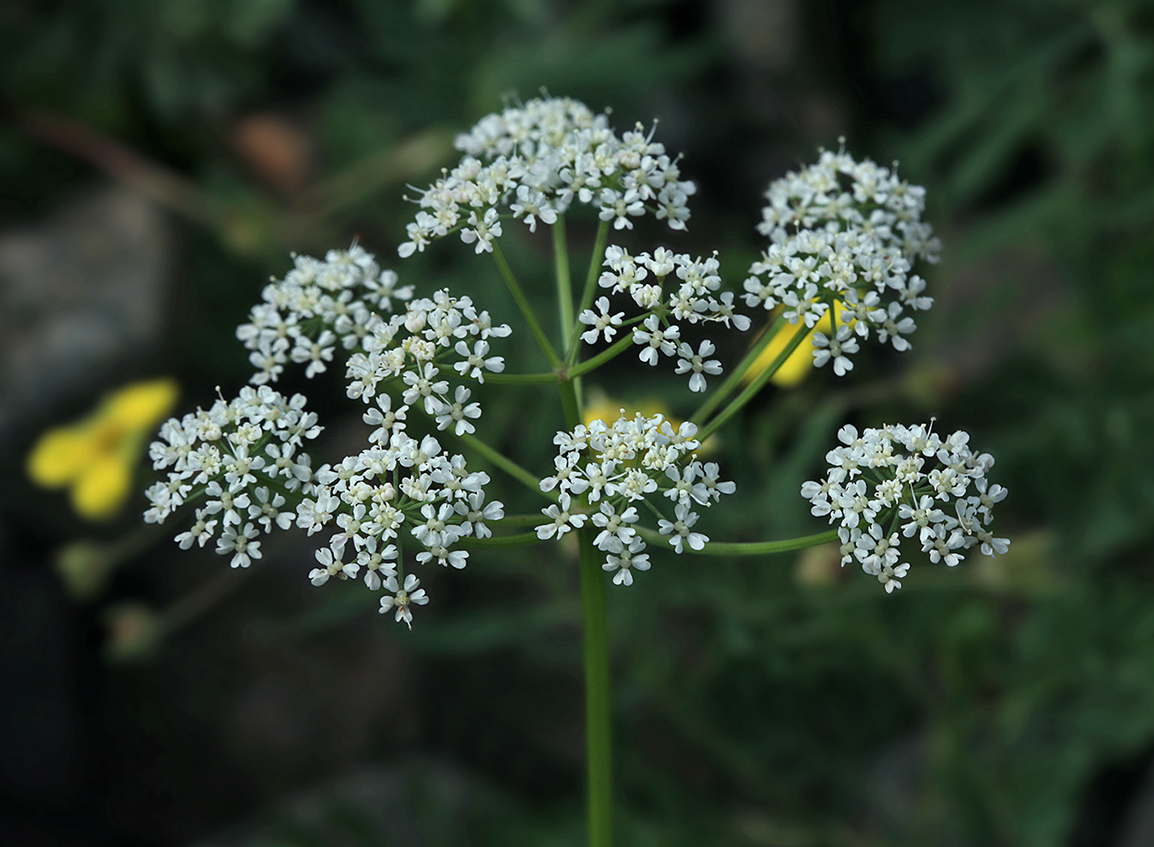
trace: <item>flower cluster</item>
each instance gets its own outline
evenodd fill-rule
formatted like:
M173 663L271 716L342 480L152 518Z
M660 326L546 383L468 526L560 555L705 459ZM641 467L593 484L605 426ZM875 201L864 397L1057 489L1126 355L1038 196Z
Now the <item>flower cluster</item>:
M489 337L507 337L512 330L505 324L494 326L488 312L477 310L469 297L455 297L442 289L430 298L413 299L412 286L399 287L396 273L380 269L372 254L355 245L347 251L330 251L324 261L297 255L293 271L263 288L262 303L252 309L249 322L238 327L237 335L251 352L250 361L260 369L250 381L257 385L277 380L289 361L305 365L307 378L326 372L338 346L348 353L346 372L348 397L377 403L365 416L366 422L379 427L370 440L379 443L396 424L402 431L408 407L418 402L442 431L451 427L456 435L474 432L472 421L481 415L480 405L470 401L471 389L441 378L447 364L461 377L483 383L485 372L499 373L504 369L504 357L490 355ZM403 386L403 402L394 409L391 396L382 392L382 383L397 382Z
M492 240L502 234L501 218L510 216L534 230L538 221L552 226L574 201L597 208L599 217L619 230L632 227L632 219L651 212L675 229L684 229L689 213L686 199L696 191L693 182L681 180L678 165L641 125L619 137L608 125L607 116L595 114L582 103L568 98L539 98L482 119L471 131L456 138L456 146L466 154L456 167L421 193L418 202L421 210L407 228L408 240L398 248L402 258L423 250L434 239L456 231L478 254L492 250Z
M641 347L640 361L656 366L660 355L677 357L676 374L689 374L690 391L703 392L707 388L706 374L715 375L722 373L721 361L709 358L717 347L708 339L702 340L696 350L681 338L681 327L676 321L688 323L715 322L745 332L751 324L749 317L734 312L734 294L728 291L719 293L721 282L717 257L692 259L688 254L676 254L663 247L634 257L620 246L609 246L603 263L608 269L599 277L598 284L614 294L626 294L647 314L633 331L633 342ZM587 309L579 317L579 321L592 327L581 336L584 342L593 344L601 333L608 343L622 324L623 312L612 313L608 297L602 297L594 304L598 310ZM672 274L679 282L666 294L665 282Z
M859 432L850 424L839 429L840 446L826 454L830 470L822 482L807 481L800 491L812 504L811 513L840 523L842 566L857 559L866 573L876 576L889 593L900 586L910 567L907 548L919 547L932 563L943 562L952 568L962 561L967 550L977 546L982 554L992 556L1007 552L1009 540L993 536L989 528L993 519L992 506L1006 497L1006 488L989 482L985 474L994 464L993 456L971 452L968 434L959 430L943 440L927 426L888 426Z
M695 438L697 426L687 421L675 429L663 415L626 417L623 413L611 426L600 420L578 426L571 432L558 432L553 441L559 447L554 474L540 481L542 491L558 491L558 502L541 511L550 521L535 527L539 539L560 538L572 528L582 528L589 520L600 530L593 542L597 548L607 554L603 569L614 573L614 584L632 585L634 571L649 570L649 554L636 526L641 504L660 514L649 498L662 496L671 501L673 520L659 519L658 528L679 555L686 548L702 550L709 537L693 529L699 517L698 509L708 506L736 490L733 482L719 481L717 463L701 463L694 452L701 446Z
M314 476L309 455L300 449L306 440L315 438L321 431L316 414L305 410L305 398L298 394L288 399L268 386L246 387L232 401L218 400L208 411L200 410L162 424L159 440L151 443L150 456L157 471L167 470L167 481L156 482L145 493L152 505L144 515L145 522L162 523L186 502L205 496L204 504L196 510L193 526L175 537L183 550L217 538L217 553L231 556L231 567L248 567L252 559L261 558L259 535L270 532L273 525L285 530L295 519L293 503L314 489Z
M237 333L256 371L238 397L165 423L150 455L167 478L148 489L147 522L162 523L186 502L199 501L191 527L175 536L182 549L210 542L238 568L261 557L261 534L294 526L319 538L310 582L356 579L381 594L380 610L411 626L414 608L430 602L410 564L465 568L469 548L490 539L506 508L486 491L491 479L437 440L447 430L532 486L537 480L472 437L482 410L472 391L487 380L541 382L538 375L503 375L506 360L492 346L511 332L468 298L441 290L420 298L358 245L317 258L297 255L290 273L269 283ZM845 375L861 340L875 337L906 350L915 312L933 304L911 267L916 260L936 261L937 242L921 219L925 192L869 161L857 162L841 150L771 185L760 231L771 243L744 284L744 305L778 311L813 335L814 361ZM592 206L602 219L600 245L609 224L619 231L646 213L684 230L693 185L643 126L618 136L600 116L574 100L545 97L490 115L456 140L465 157L416 199L420 208L398 253L405 258L454 231L478 253L492 251L506 219L553 226L573 203ZM665 539L676 553L703 550L710 539L696 528L701 511L736 490L713 462L703 462L697 424L613 408L614 423L596 417L556 435L553 471L538 486L552 501L535 527L537 540L559 539L574 528L587 534L615 584L628 585L651 565L646 543ZM918 548L933 561L955 566L971 546L993 556L1009 546L991 533L992 508L1007 492L984 478L994 459L971 453L963 432L942 440L930 428L894 426L863 433L844 427L826 479L802 486L814 514L839 524L843 564L856 560L892 593L911 566L902 548ZM740 299L722 288L717 257L696 258L661 247L635 255L614 244L603 251L599 288L585 291L577 318L585 344L615 343L613 349L548 377L562 383L631 348L649 366L668 356L693 392L706 392L709 378L723 373L714 338L699 338L719 325L746 332L752 320L736 311ZM367 438L345 458L316 468L303 446L322 429L300 394L287 399L272 388L292 364L310 378L343 368L346 397L360 403ZM492 539L490 545L521 544L535 533ZM727 384L701 408L703 416L735 386ZM574 385L561 386L572 426ZM750 398L746 391L727 406L725 419ZM566 344L566 365L574 365L581 345Z
M250 311L249 322L238 327L237 336L250 352L250 361L258 370L249 382L263 384L276 381L289 362L305 365L308 378L326 371L338 345L346 351L356 349L381 321L380 313L392 314L395 301L407 302L412 296L412 286L399 287L396 273L379 267L373 255L354 244L350 249L329 251L324 261L308 256L294 256L294 268L281 280L274 280L264 287L261 302Z
M505 516L501 502L486 500L487 473L469 471L462 455L449 455L433 435L409 436L408 412L415 404L440 431L448 429L458 436L472 433L481 408L462 381L484 382L486 374L504 370L504 358L491 355L489 338L509 336L508 325L494 325L488 313L475 309L470 299L439 291L430 298L414 299L411 287L399 287L396 273L379 268L373 255L355 245L347 251L330 251L323 261L299 255L286 279L272 281L237 333L259 369L237 399L165 424L151 451L156 470L172 469L168 481L150 487L147 522L162 522L187 499L206 495L192 528L176 537L182 548L204 544L220 530L217 552L231 555L234 568L261 557L259 532L296 525L312 534L329 531L328 544L316 552L317 565L308 576L314 585L361 575L369 589L386 589L380 609L411 625L411 607L429 602L416 577L402 571L402 531L421 545L415 561L464 568L468 553L454 547L464 536L489 537L489 524ZM368 405L362 420L371 427L365 450L313 472L309 455L298 448L320 431L315 414L303 412L305 399L299 394L287 401L270 387L290 362L302 365L308 378L328 371L338 347L346 353L347 395Z
M381 601L381 611L395 610L397 620L411 624L411 603L424 604L428 598L415 576L400 573L404 530L423 548L415 557L419 564L435 563L462 570L467 564L468 551L453 549L463 537L487 538L492 534L488 525L505 517L500 501L486 501L484 486L491 482L487 473L470 471L462 455L448 455L434 436L409 437L401 420L396 420L391 428L379 428L370 447L334 466L325 464L316 473L316 489L299 503L296 524L311 535L330 529L328 546L316 551L318 566L309 575L314 585L322 585L332 577L343 579L357 576L363 568L365 584L374 591L383 585L388 593Z
M402 529L423 547L415 561L464 568L468 553L453 547L466 536L485 538L491 534L486 521L498 521L505 515L500 501L487 502L483 488L490 480L486 473L469 471L462 455L448 455L434 436L413 437L408 432L409 410L416 405L440 430L451 430L456 436L471 434L482 409L462 380L484 383L486 374L504 371L504 357L491 355L490 338L507 337L511 330L507 325L494 325L487 311L477 311L469 297L455 297L443 289L429 298L413 298L411 289L397 289L395 275L388 271L375 274L387 282L367 294L388 316L372 312L360 319L343 321L327 312L313 320L321 337L328 335L350 351L346 365L347 397L365 402L364 422L371 427L366 448L336 465L325 465L316 472L316 490L298 504L296 524L311 534L331 529L328 546L316 551L318 566L308 575L316 586L333 577L345 579L363 574L369 589L386 588L380 611L395 610L396 619L411 625L411 606L429 601L415 576L402 573ZM376 269L372 255L356 249L359 261L350 264ZM286 319L294 325L309 322L293 310L290 302ZM266 301L276 297L288 282L266 288ZM394 311L392 298L404 303Z
M744 287L748 307L780 308L791 323L803 321L808 328L823 327L812 335L817 366L831 362L839 377L854 367L851 357L871 335L901 351L911 347L907 337L917 328L909 312L930 309L933 299L925 295L925 281L911 271L914 260L936 261L939 245L928 224L921 222L925 199L925 189L901 181L895 173L868 160L858 162L843 151L822 151L818 163L781 178L770 185L759 231L770 238L771 245L751 268Z

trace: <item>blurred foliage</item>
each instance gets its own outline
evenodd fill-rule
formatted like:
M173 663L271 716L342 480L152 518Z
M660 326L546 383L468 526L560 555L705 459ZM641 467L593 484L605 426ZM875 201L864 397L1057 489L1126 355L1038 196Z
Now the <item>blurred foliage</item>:
M1148 537L1154 516L1154 484L1134 467L1154 467L1154 450L1144 435L1154 423L1154 404L1146 390L1154 373L1154 288L1148 283L1154 249L1148 236L1154 217L1154 22L1147 2L1047 3L979 4L947 11L900 2L879 3L878 54L892 73L928 68L948 105L937 111L895 151L908 169L940 185L937 201L967 225L963 240L954 250L966 262L1032 249L1044 251L1050 282L1046 297L1020 304L1023 309L1058 310L1029 350L1021 350L1012 366L976 389L988 398L992 416L1004 422L1005 462L1035 467L1034 485L1022 492L1063 530L1063 545L1076 557L1100 562ZM1025 288L1023 280L999 279L999 284Z
M923 569L893 598L819 549L767 562L663 557L632 589L612 593L623 844L1071 846L1112 844L1134 788L1111 797L1105 829L1085 831L1084 811L1103 772L1144 761L1154 744L1154 608L1148 544L1154 529L1153 287L1154 18L1139 1L934 4L897 0L806 6L796 66L852 29L857 43L823 73L822 98L851 103L866 89L917 80L928 110L900 122L863 105L852 138L926 187L947 249L932 284L947 287L909 359L863 362L850 384L816 373L726 429L714 449L743 494L709 516L709 535L747 541L816 531L797 487L814 474L839 425L939 415L945 427L968 426L1011 492L999 529L1015 539L1009 556L952 571ZM124 172L190 223L181 248L177 312L163 357L196 404L249 373L233 334L268 275L285 271L287 250L319 251L359 236L386 263L413 210L400 196L450 161L449 139L512 92L530 97L541 86L613 109L617 127L746 80L715 16L702 26L682 2L574 3L528 0L150 2L119 0L43 3L15 0L0 6L0 97L15 116L46 110L124 147L147 165ZM111 733L127 784L156 741L132 735L182 727L160 784L188 783L158 810L207 824L248 815L264 825L227 843L261 845L392 844L400 822L368 812L340 777L362 763L428 755L449 763L453 776L417 767L400 782L407 825L429 844L580 844L580 648L574 556L563 544L515 556L479 550L467 571L436 583L437 604L412 634L382 624L364 588L295 594L299 573L269 564L224 608L214 604L229 586L196 588L215 557L180 566L168 543L112 576L114 544L73 547L60 557L79 597L109 591L110 657L126 662L150 654L158 637L194 625L197 636L163 643L156 667L107 682ZM61 148L17 120L0 127L0 215L10 221L55 204L103 166L90 147ZM327 731L354 721L336 706L318 705L350 654L381 641L372 669L403 701L350 754L323 748ZM240 699L296 672L311 730L287 748L230 746ZM473 292L496 315L515 311L492 269L451 244L408 262L404 277ZM482 432L528 467L549 467L553 446L524 436L527 389L486 390ZM679 384L664 393L645 370L625 367L602 381L609 396L666 403L674 415L691 411ZM749 153L737 140L755 121L717 109L700 127L719 148ZM723 246L726 277L738 281L757 248L752 219ZM525 276L550 274L546 240L524 238L505 250ZM325 796L302 818L279 798L326 779ZM734 180L717 208L741 208L763 187ZM727 169L752 174L763 161L733 156ZM534 511L532 497L512 494L510 512ZM552 408L534 421L546 433L560 426ZM265 558L298 564L291 543ZM384 661L395 653L413 658L399 670ZM458 776L463 796L444 793Z

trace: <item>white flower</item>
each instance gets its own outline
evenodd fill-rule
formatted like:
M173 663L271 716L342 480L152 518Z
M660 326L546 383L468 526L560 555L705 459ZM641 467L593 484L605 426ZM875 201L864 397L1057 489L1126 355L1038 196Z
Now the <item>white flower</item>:
M475 431L475 427L470 423L470 419L478 419L481 415L481 406L475 402L469 404L470 390L463 386L456 386L454 403L443 403L435 416L438 430L444 430L452 426L454 434L458 436Z
M682 374L688 372L692 374L689 381L690 390L696 392L704 392L707 386L704 374L716 375L722 372L721 363L717 360L704 360L716 350L714 344L708 340L704 340L699 345L698 352L694 353L689 344L683 342L680 346L678 353L679 357L675 373Z
M636 531L631 525L639 519L638 509L632 506L619 513L613 506L606 502L601 502L600 511L592 514L592 523L602 530L594 539L594 545L599 549L606 551L615 549L619 551L636 540Z
M671 535L670 544L679 555L683 552L683 544L687 544L691 549L701 551L709 540L707 535L690 530L700 517L697 513L689 511L688 505L680 504L675 507L675 521L671 522L664 520L659 520L659 530L662 535Z
M365 542L364 546L357 554L357 565L365 569L364 582L370 590L378 590L382 583L381 575L388 577L396 574L396 561L398 554L397 545L389 544L378 550L378 542L376 537L369 537Z
M490 538L492 534L485 521L499 521L504 518L504 507L500 501L492 501L485 504L485 496L483 491L476 491L467 494L465 499L456 501L454 507L459 516L464 517L466 522L461 527L467 533L471 531L476 538Z
M385 590L390 593L381 599L379 613L384 614L391 609L395 609L395 620L399 622L404 621L411 631L412 627L411 605L426 605L429 599L424 589L419 588L420 582L413 573L405 576L403 587L399 585L396 575L390 575L384 582Z
M551 522L535 527L536 533L539 539L544 540L555 538L559 539L567 532L574 527L579 528L584 526L588 516L580 513L570 514L571 499L568 493L561 493L558 502L542 510L542 514L549 518Z
M633 337L635 343L643 347L639 355L641 362L652 365L656 365L658 358L658 351L667 356L671 356L677 348L674 342L678 341L680 337L680 330L676 325L663 330L659 325L659 318L655 315L651 315L643 321L644 329L635 329Z
M817 332L813 335L814 355L814 365L820 367L832 360L834 373L838 376L845 376L853 367L853 361L845 354L852 354L859 351L858 343L850 328L844 324L839 326L835 338L831 340L825 333Z
M622 322L624 312L609 313L610 306L608 298L602 296L594 303L601 314L596 313L591 309L584 310L579 316L580 322L592 326L593 328L583 333L581 337L588 344L594 344L598 339L599 334L603 334L605 343L611 341Z
M315 551L315 557L321 567L310 571L309 576L310 580L314 586L321 586L331 577L335 576L342 579L353 578L357 575L360 566L355 562L346 563L342 562L344 547L344 539L335 539L329 546Z
M259 534L257 529L252 523L246 523L242 529L232 526L226 526L217 545L217 554L225 554L230 552L234 554L230 562L231 567L249 567L251 560L261 558L260 541L253 541Z
M455 346L455 352L465 359L454 365L455 370L463 376L468 376L484 384L484 372L487 370L494 373L501 373L504 369L504 357L487 357L490 347L487 341L480 340L475 343L471 353L466 342L460 340Z
M175 539L181 548L185 550L189 549L195 541L199 547L204 547L205 543L212 537L217 520L206 521L204 511L200 510L197 514L197 519L193 526L185 532L177 535Z
M363 422L376 428L369 438L370 443L387 443L393 432L400 432L405 430L408 406L400 405L394 410L392 406L392 397L388 394L381 394L376 397L376 407L370 406L362 416Z
M476 242L475 252L479 255L484 252L493 252L492 241L503 233L496 209L490 208L484 213L483 217L478 218L476 212L470 212L468 220L469 226L461 231L461 240L467 244Z
M623 546L614 554L610 553L602 567L606 572L615 572L613 579L614 584L629 586L633 583L633 570L645 571L650 568L649 554L640 552L645 549L645 544L639 539L634 539L627 547Z

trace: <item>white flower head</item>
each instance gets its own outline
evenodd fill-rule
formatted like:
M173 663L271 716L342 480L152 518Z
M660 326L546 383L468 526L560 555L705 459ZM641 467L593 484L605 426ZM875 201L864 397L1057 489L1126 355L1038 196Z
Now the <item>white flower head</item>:
M830 469L822 481L807 481L800 490L815 516L828 516L830 522L839 524L842 566L857 561L865 572L877 577L889 594L901 587L914 559L920 556L932 563L955 567L963 561L968 550L977 547L982 554L992 556L1007 552L1009 540L994 537L988 528L993 519L992 506L1006 497L1004 487L990 483L985 475L993 462L970 450L968 433L956 432L943 440L932 432L932 425L890 426L859 431L848 424L837 432L841 445L826 454Z

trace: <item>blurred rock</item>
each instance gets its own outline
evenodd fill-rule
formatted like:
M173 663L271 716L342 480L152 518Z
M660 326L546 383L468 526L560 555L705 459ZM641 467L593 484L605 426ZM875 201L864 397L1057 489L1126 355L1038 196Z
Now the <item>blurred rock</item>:
M89 391L94 383L155 345L161 331L167 266L171 248L170 229L163 213L140 195L119 187L109 187L83 195L41 223L0 233L0 380L0 439L16 426L42 415L59 401Z

